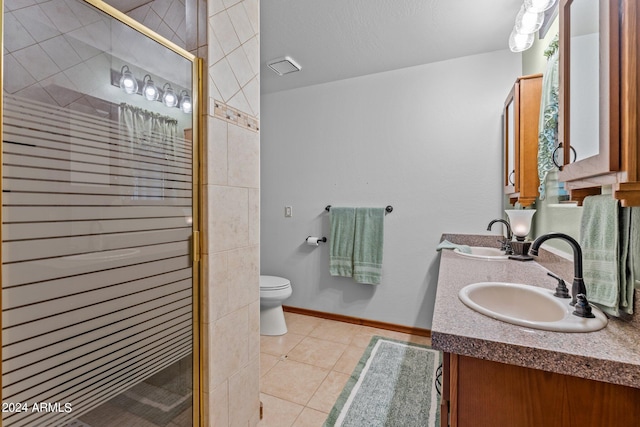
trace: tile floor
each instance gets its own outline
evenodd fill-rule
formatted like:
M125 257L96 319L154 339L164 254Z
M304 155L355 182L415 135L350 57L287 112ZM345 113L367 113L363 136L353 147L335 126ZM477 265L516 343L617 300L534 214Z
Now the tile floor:
M264 417L257 427L321 427L348 379L370 341L372 336L377 335L424 344L431 344L429 338L347 323L291 313L285 313L289 333L279 337L261 336L260 387Z
M192 374L191 353L182 359L150 377L123 394L117 396L71 422L64 427L192 427L192 408L191 404Z

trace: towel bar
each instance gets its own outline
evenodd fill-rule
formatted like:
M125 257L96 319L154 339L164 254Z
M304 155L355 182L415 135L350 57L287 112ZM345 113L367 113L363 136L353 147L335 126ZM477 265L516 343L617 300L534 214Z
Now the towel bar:
M391 213L393 210L393 206L389 205L385 208L386 213ZM331 205L327 205L325 208L326 211L330 211Z

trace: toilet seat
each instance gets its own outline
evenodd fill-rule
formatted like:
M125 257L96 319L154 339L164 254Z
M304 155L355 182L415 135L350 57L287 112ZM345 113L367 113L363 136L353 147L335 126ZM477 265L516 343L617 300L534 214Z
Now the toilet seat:
M291 286L290 281L284 278L275 276L264 276L260 275L260 292L269 291L276 291L285 289Z

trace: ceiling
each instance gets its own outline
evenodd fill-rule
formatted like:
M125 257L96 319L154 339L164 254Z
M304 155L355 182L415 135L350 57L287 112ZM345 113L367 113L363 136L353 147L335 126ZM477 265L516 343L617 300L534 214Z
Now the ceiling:
M418 65L508 48L508 38L523 0L262 0L261 5L261 93L268 93ZM300 72L279 76L266 66L267 61L289 55L303 67Z

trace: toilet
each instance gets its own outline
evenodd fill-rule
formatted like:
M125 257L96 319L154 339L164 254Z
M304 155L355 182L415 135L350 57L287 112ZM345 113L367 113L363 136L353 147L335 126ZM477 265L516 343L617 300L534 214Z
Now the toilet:
M260 334L274 336L286 334L287 330L282 305L285 300L290 297L292 293L292 289L290 281L284 278L275 276L261 275L260 278Z

